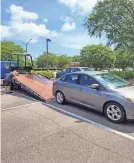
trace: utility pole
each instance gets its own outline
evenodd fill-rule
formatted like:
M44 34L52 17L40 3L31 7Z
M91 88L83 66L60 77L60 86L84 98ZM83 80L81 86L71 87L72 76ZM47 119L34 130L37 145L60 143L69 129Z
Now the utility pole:
M21 43L25 45L25 51L27 55L28 44L31 43L29 42L33 40L31 39L26 43L23 42Z
M31 43L29 42L33 40L31 38L26 44L26 53L27 55L27 50L28 44Z
M48 62L48 42L52 41L50 39L46 39L46 47L47 59L47 71L48 69L48 65L49 67Z

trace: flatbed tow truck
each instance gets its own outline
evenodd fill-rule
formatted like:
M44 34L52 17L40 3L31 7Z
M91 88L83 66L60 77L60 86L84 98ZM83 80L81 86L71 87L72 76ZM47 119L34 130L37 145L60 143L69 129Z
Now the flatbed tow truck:
M23 90L24 90L33 96L34 96L42 101L48 101L52 99L53 99L52 88L53 82L50 80L44 77L34 73L32 73L33 66L33 62L32 57L30 54L13 54L10 59L10 63L9 67L10 71L15 70L13 69L18 69L20 73L19 74L15 79L15 84L20 88ZM24 59L24 66L19 66L19 59L21 55ZM17 62L18 63L14 66L12 63L11 65L13 58L12 60L13 57L16 58Z

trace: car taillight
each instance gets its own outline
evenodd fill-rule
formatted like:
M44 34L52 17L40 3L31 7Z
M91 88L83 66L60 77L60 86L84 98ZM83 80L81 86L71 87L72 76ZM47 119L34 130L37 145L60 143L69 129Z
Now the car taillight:
M53 82L53 85L55 85L56 81L55 79Z

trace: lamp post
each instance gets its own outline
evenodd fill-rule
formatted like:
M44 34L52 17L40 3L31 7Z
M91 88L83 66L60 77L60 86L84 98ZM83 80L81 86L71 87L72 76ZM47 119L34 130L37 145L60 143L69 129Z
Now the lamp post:
M46 39L46 47L47 59L47 70L48 68L48 42L52 41L50 39Z
M28 44L31 43L29 42L33 40L31 39L25 44L26 46L26 51L25 49L27 55L27 50Z
M21 41L23 45L24 43L25 47L25 51L27 55L27 51L28 47L27 49L28 45L32 39L31 39L26 43L25 43Z

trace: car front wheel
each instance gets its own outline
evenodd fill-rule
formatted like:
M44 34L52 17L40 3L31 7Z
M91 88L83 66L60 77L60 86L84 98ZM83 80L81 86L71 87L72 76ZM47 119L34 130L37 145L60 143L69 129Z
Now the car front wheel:
M111 121L115 123L123 123L121 122L125 121L126 118L124 108L119 104L115 102L110 102L106 104L104 108L104 113L107 118Z
M60 91L56 92L56 99L57 103L62 104L66 103L65 102L65 98L64 94Z

